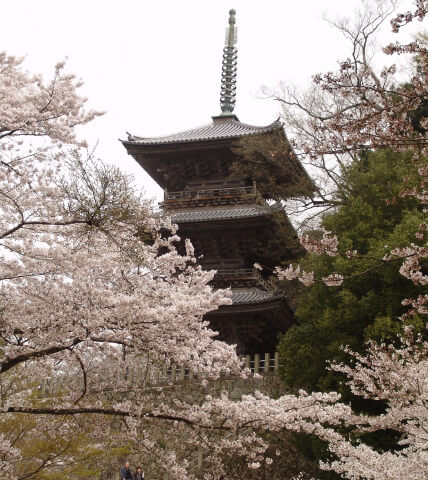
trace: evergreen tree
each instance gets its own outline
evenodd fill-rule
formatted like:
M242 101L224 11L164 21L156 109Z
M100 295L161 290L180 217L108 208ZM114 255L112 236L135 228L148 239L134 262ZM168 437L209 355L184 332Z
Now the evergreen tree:
M408 188L417 180L417 172L410 154L383 150L376 152L364 153L343 172L343 180L338 193L342 206L333 213L323 218L322 227L335 233L340 239L338 248L342 255L334 256L307 255L301 264L306 271L314 271L317 278L325 277L332 271L340 273L347 279L339 287L329 287L320 282L303 291L296 311L297 323L282 338L279 346L284 362L284 378L289 385L314 390L329 391L333 389L342 389L340 379L337 373L325 369L328 360L344 361L346 356L340 346L347 345L360 352L366 340L390 340L396 337L403 325L399 318L405 311L401 298L421 295L423 287L413 285L400 274L394 262L386 264L382 260L391 245L403 246L419 242L413 235L424 216L420 206L415 198L401 197L400 193L403 188L403 176L407 181ZM358 257L350 260L345 253L358 250Z

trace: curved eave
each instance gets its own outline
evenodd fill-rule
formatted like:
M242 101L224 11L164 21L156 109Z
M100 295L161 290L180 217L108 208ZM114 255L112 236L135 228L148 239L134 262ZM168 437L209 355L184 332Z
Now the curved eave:
M243 137L271 133L282 128L282 124L278 119L269 125L264 127L251 125L240 122L234 119L225 121L217 121L214 119L212 123L195 128L160 137L140 137L128 134L128 140L120 140L125 147L155 147L182 144L199 144L205 142L225 140L235 140Z
M212 311L207 314L209 316L223 316L226 312L235 313L250 311L250 312L276 310L283 308L289 309L286 303L286 297L282 294L276 294L272 292L261 291L257 288L253 288L245 291L237 291L232 289L232 305L223 305L217 310Z
M219 309L205 314L209 318L223 317L226 315L247 314L247 313L251 314L260 313L264 314L270 312L271 315L275 312L281 315L280 312L289 312L289 308L286 304L286 298L277 298L277 299L248 303L240 303L229 305L222 305Z
M169 213L167 211L167 216L170 216L173 223L183 224L201 222L208 222L224 220L231 220L233 221L239 219L267 216L271 215L271 210L265 207L259 206L250 206L246 207L238 207L226 209L212 208L214 209L204 209L184 211L177 213L173 212Z
M270 291L261 290L257 288L254 288L249 290L236 290L232 289L232 305L246 305L261 304L268 303L273 301L280 300L284 297L282 294L276 294Z

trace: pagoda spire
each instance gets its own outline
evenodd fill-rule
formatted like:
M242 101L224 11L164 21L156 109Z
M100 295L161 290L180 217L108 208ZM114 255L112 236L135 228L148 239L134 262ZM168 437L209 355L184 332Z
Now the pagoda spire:
M229 12L229 26L226 30L225 46L223 50L222 70L221 83L220 101L222 116L233 115L233 112L236 100L236 86L237 64L237 49L235 45L237 41L237 29L235 26L235 19L236 11L232 8Z

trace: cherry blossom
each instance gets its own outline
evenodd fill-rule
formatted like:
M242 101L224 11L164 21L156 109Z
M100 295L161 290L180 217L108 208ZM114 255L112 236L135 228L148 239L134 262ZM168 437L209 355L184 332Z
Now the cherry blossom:
M343 276L336 273L333 273L326 277L322 277L323 282L328 286L340 286L343 282Z
M428 249L425 247L420 247L412 243L410 246L403 248L396 248L390 251L390 255L385 256L384 259L387 260L391 259L392 257L405 258L405 259L399 270L403 276L413 281L414 284L427 285L428 283L428 276L422 274L419 259L428 257Z
M75 136L75 126L93 120L99 113L84 111L85 99L76 93L80 86L73 75L62 75L63 65L57 65L53 80L45 84L41 76L32 76L22 69L21 61L2 53L0 57L0 172L0 253L2 264L0 271L0 339L2 347L0 357L0 423L8 420L10 414L31 414L40 419L40 428L50 429L49 416L83 414L97 414L137 418L156 417L152 411L145 412L146 399L143 395L132 402L117 400L114 404L105 406L103 392L113 389L117 392L127 389L126 382L110 375L98 375L99 395L89 395L88 373L96 368L102 371L126 370L147 363L154 366L183 365L207 379L213 379L225 374L245 375L234 347L216 340L217 335L203 319L205 313L231 303L229 291L214 290L208 285L215 272L204 271L197 264L190 241L184 240L185 252L180 256L176 248L180 238L171 222L152 213L151 205L142 199L128 178L115 168L104 166L80 148L82 144ZM79 389L67 389L57 397L35 405L30 383L36 379L65 373L81 380ZM20 455L3 435L1 439L2 458L9 463ZM109 430L107 421L99 426L101 438ZM184 471L176 464L177 476L183 479ZM2 474L14 468L2 464Z
M386 402L385 414L371 417L355 414L336 392L287 394L275 399L257 391L237 401L224 393L206 396L201 402L167 401L160 391L155 405L142 388L128 393L125 379L107 373L135 368L184 365L207 384L225 374L247 377L233 346L220 342L203 315L231 302L229 292L209 287L214 274L198 267L191 243L183 238L184 253L178 254L179 231L169 220L155 215L127 178L116 169L102 165L82 150L83 142L76 138L75 127L95 119L101 112L85 112L85 99L77 93L81 84L58 63L50 83L23 70L21 61L4 53L0 55L0 327L0 426L11 415L32 415L38 418L38 432L53 428L48 419L61 416L71 423L77 415L96 416L95 441L108 437L131 440L167 473L177 480L194 479L188 460L177 454L183 446L191 450L200 445L209 450L206 461L212 467L206 478L219 479L225 476L224 457L242 456L252 470L276 460L264 456L267 448L262 432L303 432L315 435L325 441L337 459L320 465L350 479L425 479L428 473L427 444L428 344L408 328L394 345L370 344L366 355L347 351L356 360L354 366L334 365L330 367L345 374L354 394ZM389 48L388 53L409 53L421 56L421 74L414 77L406 88L394 85L395 67L387 67L378 76L363 57L364 30L355 42L357 60L344 60L339 71L314 76L314 82L323 99L334 98L336 102L308 102L321 107L304 125L307 134L293 143L315 163L323 167L327 155L346 155L363 148L389 147L414 150L415 160L422 162L426 147L426 136L414 130L406 113L417 109L427 92L426 52L420 44ZM402 274L422 287L428 283L419 261L427 255L426 246L393 247L380 264L400 259ZM388 428L399 432L401 450L379 453L368 445L353 442L352 434ZM54 397L35 399L34 379L66 373L79 379L79 388L63 388ZM301 242L310 253L358 258L357 251L340 252L335 233L324 230L319 241L303 235ZM21 455L3 432L0 436L0 471L7 480L15 478L14 467ZM315 282L313 273L292 265L275 270L280 279L297 279L307 286ZM425 15L427 2L418 1L415 12L396 17L394 29ZM413 312L423 316L427 311L427 296L402 300ZM421 165L421 187L407 193L424 201L426 168ZM346 278L334 272L323 279L326 284L337 285ZM89 372L98 372L95 393L88 388ZM167 432L168 444L161 448L156 441ZM123 420L115 431L110 418ZM112 391L116 394L108 401L104 394ZM381 20L390 10L382 10Z
M425 449L428 441L426 430L428 418L427 398L428 392L428 343L419 337L414 337L411 328L407 328L401 342L401 346L371 344L367 356L348 351L357 361L355 368L343 365L332 365L332 369L345 373L349 379L349 384L354 394L370 399L383 400L388 404L386 412L380 416L355 418L351 421L362 431L373 431L383 429L394 429L402 435L399 444L403 447L396 451L380 453L364 444L356 445L343 438L330 443L330 450L340 458L330 464L322 464L323 468L332 469L348 478L385 478L397 480L404 478L425 479L428 472L428 457Z
M333 187L338 177L327 161L328 156L334 156L340 166L360 150L384 148L412 151L421 178L419 186L402 192L402 196L412 196L419 200L422 209L426 212L427 194L427 166L426 118L422 118L416 130L412 124L409 112L415 112L427 100L427 46L417 40L405 45L397 42L386 47L383 51L388 54L410 54L417 60L418 68L406 84L396 80L396 66L390 65L377 74L367 57L370 36L392 12L393 2L374 2L365 13L357 18L357 28L353 30L348 21L334 23L353 43L353 57L341 63L338 73L330 72L314 76L315 88L305 97L299 97L295 90L285 89L285 96L277 99L283 103L286 121L297 132L293 143L309 160L311 165L327 174ZM403 327L403 335L400 342L389 345L370 343L365 355L346 350L355 359L352 365L331 365L332 369L344 373L354 394L368 399L381 400L388 404L385 413L378 416L351 415L344 414L343 421L354 433L390 429L400 434L399 449L380 452L350 436L336 432L327 439L331 452L337 460L321 463L321 469L333 470L344 478L380 480L425 479L428 474L427 438L428 346L421 336L413 335L412 327ZM411 232L421 244L413 243L407 246L384 246L389 252L370 268L380 268L391 262L400 263L400 273L422 289L428 282L424 268L427 256L426 237L426 224L422 223L417 232ZM332 232L323 232L323 238L334 239L330 245L303 235L302 242L309 253L333 256L338 255L355 260L365 258L354 251L341 253ZM428 12L428 2L418 0L414 11L396 15L391 22L396 33L405 25L416 19L423 20ZM415 299L405 299L401 302L411 308L401 318L411 323L414 315L424 316L428 314L428 297L424 292ZM327 286L336 286L347 278L336 273L323 278ZM298 278L300 267L295 266L280 278L290 279ZM320 200L331 209L335 205L320 189Z
M312 253L317 255L326 254L329 256L337 256L338 254L337 248L338 244L338 240L336 235L331 235L332 232L328 231L324 228L320 228L323 234L321 239L317 240L309 237L309 235L302 235L300 238L300 242L305 249L308 253Z
M12 446L10 441L2 434L0 434L0 472L2 476L5 480L15 480L16 476L15 467L15 463L19 461L21 457L18 449Z
M299 265L295 267L291 264L285 269L278 267L275 268L274 272L277 276L279 280L292 280L297 279L306 286L311 286L314 282L314 272L307 272L301 269Z

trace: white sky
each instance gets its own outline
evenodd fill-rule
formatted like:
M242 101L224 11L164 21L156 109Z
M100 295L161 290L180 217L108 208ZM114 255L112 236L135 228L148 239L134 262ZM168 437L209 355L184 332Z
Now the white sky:
M126 138L125 130L140 136L161 135L209 123L212 115L220 114L219 99L222 52L229 8L235 8L238 31L238 72L236 113L241 121L257 125L268 125L278 116L279 106L273 102L256 98L261 85L276 86L281 79L305 87L313 74L335 68L336 61L347 56L347 48L343 37L322 20L323 12L328 12L334 16L351 16L360 0L205 0L120 0L14 0L3 5L0 35L0 48L15 56L26 56L25 66L28 70L50 76L56 62L68 57L66 72L74 73L86 83L81 91L89 98L89 107L108 112L81 131L91 145L98 141L98 156L121 167L136 177L137 184L145 189L149 196L160 196L160 190L125 151L118 138ZM409 1L402 0L407 7Z

